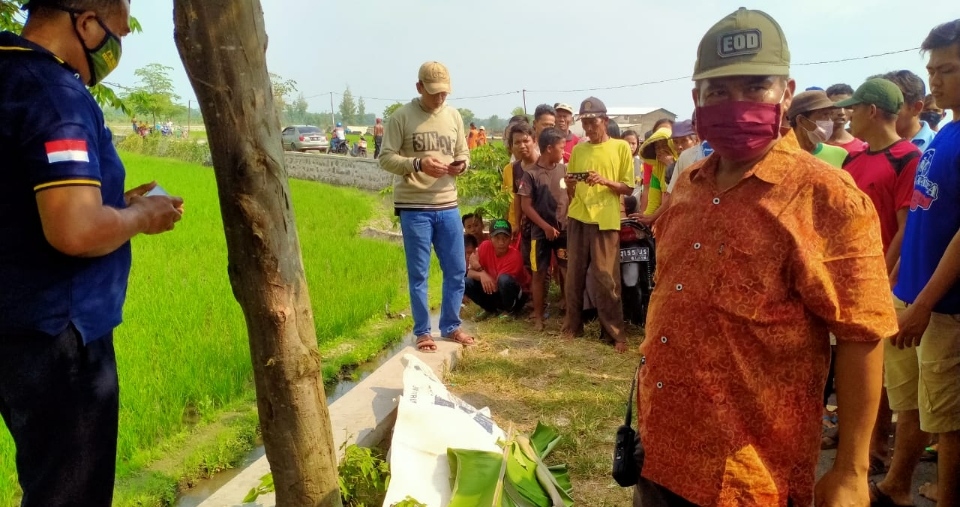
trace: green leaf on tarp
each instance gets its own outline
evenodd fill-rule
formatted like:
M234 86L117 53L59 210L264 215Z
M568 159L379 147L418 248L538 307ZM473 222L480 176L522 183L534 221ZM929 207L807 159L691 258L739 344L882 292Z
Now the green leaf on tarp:
M530 502L524 498L513 484L508 481L504 485L505 499L509 500L514 507L537 507L535 503ZM503 507L508 506L505 502Z
M505 449L502 454L481 451L448 449L448 454L453 494L449 506L454 507L476 506L485 507L553 507L561 504L565 507L573 507L572 486L567 467L563 465L547 467L542 458L551 452L560 440L559 432L554 428L540 423L531 437L511 434L506 441L497 442ZM502 469L503 478L500 482Z
M536 477L538 481L551 501L553 505L563 504L570 507L573 503L572 496L572 490L565 490L559 486L557 479L552 474L537 453L530 441L529 438L522 434L517 436L515 440L518 444L518 448L526 458L533 462L535 466Z
M538 421L538 425L533 433L530 437L531 444L542 460L546 458L554 448L560 442L560 433L556 428L546 425Z
M556 465L548 467L548 469L553 476L562 493L566 493L568 495L572 495L572 482L566 465Z
M521 497L537 507L552 507L552 502L540 484L536 476L536 462L527 457L515 442L509 442L510 448L506 476L508 481L514 486Z
M447 453L451 472L452 492L451 500L447 507L465 507L492 506L496 492L503 460L501 454L484 451L457 449L448 449Z

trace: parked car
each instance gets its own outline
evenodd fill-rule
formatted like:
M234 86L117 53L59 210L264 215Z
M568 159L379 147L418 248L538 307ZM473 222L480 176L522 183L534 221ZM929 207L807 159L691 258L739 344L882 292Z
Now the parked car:
M329 143L327 138L321 129L315 126L307 125L295 125L285 128L282 132L282 144L284 149L293 151L304 152L310 150L314 150L322 152L327 152L329 148Z

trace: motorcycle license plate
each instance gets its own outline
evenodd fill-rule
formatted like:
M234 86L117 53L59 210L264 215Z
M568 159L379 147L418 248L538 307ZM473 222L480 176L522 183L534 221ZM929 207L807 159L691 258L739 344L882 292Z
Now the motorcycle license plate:
M620 250L620 263L631 262L645 262L649 261L649 247L634 247Z

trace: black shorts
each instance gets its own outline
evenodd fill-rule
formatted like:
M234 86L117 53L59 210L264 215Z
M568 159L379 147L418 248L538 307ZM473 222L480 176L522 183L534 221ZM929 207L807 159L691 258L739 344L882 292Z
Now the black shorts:
M525 264L528 270L534 273L539 272L546 272L550 269L551 261L551 257L555 255L559 266L566 267L567 251L567 239L565 234L561 234L556 240L538 239L531 239L529 245L523 253Z

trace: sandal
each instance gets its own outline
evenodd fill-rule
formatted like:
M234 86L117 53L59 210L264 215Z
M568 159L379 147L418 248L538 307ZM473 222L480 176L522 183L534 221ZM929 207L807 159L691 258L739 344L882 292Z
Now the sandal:
M426 334L418 336L416 342L416 346L418 351L424 353L434 353L437 351L437 347L431 335Z
M912 504L908 505L903 505L895 503L891 497L878 489L877 483L873 481L869 481L869 492L871 501L870 502L871 507L914 507Z
M458 328L452 332L448 335L443 338L445 338L460 344L465 347L471 346L476 344L476 340L471 336L467 334Z

